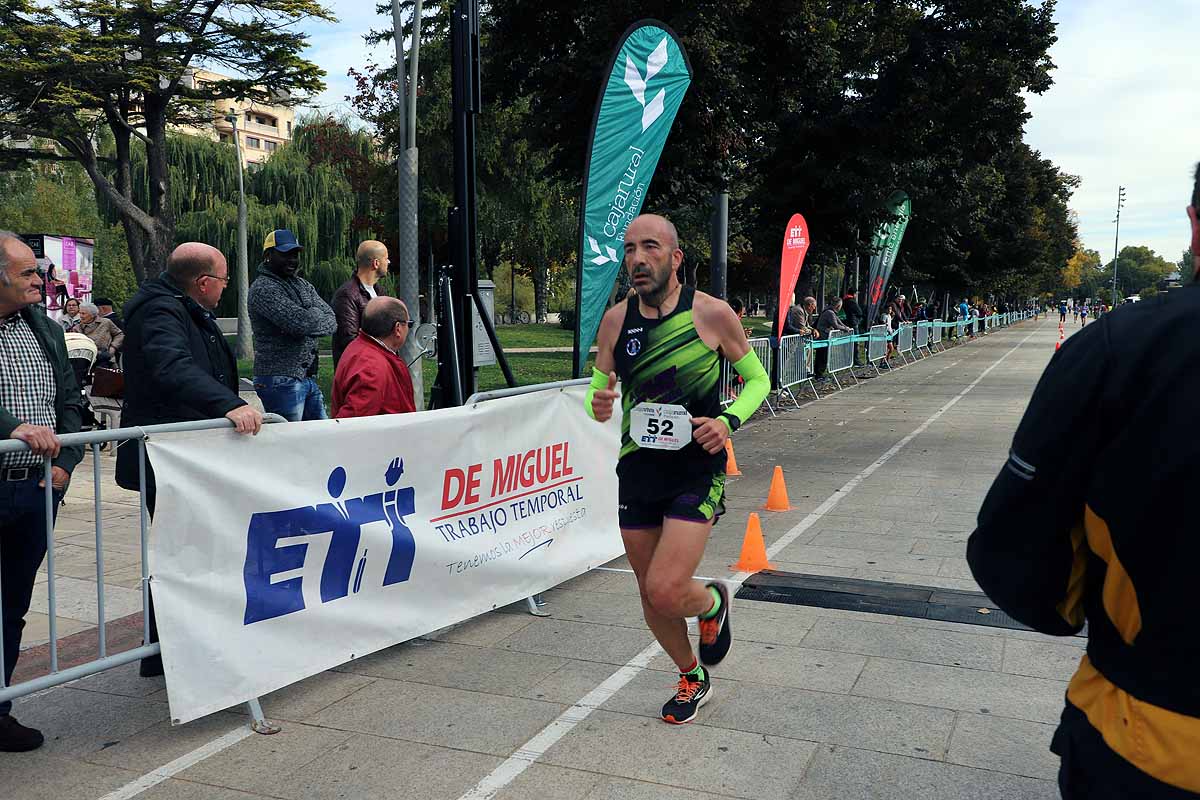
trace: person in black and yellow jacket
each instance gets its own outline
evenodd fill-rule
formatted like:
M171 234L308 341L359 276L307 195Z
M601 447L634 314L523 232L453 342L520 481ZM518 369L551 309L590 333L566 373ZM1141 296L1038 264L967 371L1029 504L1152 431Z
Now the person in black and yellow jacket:
M1200 284L1192 284L1141 303L1126 305L1070 337L1046 368L1015 436L1009 458L985 500L966 553L977 582L1000 607L1021 622L1047 634L1072 635L1088 625L1088 651L1068 686L1064 713L1050 749L1060 756L1059 789L1067 800L1200 798L1200 626L1197 620L1197 572L1200 567L1200 526L1188 499L1200 486L1200 438L1195 431L1200 393L1200 346L1195 329L1200 318ZM1189 209L1193 254L1200 254L1200 167Z

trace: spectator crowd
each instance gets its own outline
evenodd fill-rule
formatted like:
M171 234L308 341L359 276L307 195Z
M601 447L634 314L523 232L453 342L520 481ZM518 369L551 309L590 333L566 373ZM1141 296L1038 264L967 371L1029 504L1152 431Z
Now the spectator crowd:
M120 423L130 427L227 417L239 434L256 435L268 412L292 421L326 419L325 399L317 382L320 338L334 336L333 415L342 418L413 412L415 405L409 365L399 355L413 324L403 301L380 294L375 287L388 270L388 251L382 243L368 240L358 247L355 272L328 305L298 272L301 247L291 230L270 231L248 298L254 341L254 388L263 413L242 395L237 360L214 313L231 278L226 258L216 249L203 243L185 243L173 250L160 275L144 282L124 307L123 321L106 297L85 303L62 292L49 271L43 277L32 250L16 234L0 231L0 439L23 440L30 449L0 456L0 582L3 592L3 667L6 686L14 673L37 574L46 555L47 507L42 463L48 455L52 460L52 524L84 448L63 445L59 436L79 432L90 418L88 386L96 369L120 369L125 384ZM0 753L34 750L45 742L41 731L19 724L8 702L0 703ZM143 479L137 448L118 447L115 480L123 489L138 490ZM155 513L157 492L152 461L146 459L144 503L151 518ZM143 659L139 673L146 678L164 673L160 656ZM152 591L148 614L149 642L157 641ZM46 297L53 291L58 320L47 315Z

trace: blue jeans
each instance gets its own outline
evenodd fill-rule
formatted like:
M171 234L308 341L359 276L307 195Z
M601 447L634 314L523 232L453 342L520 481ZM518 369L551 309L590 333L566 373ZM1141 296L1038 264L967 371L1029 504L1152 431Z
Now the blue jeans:
M263 404L264 411L277 414L290 421L301 421L327 419L323 396L315 378L297 379L286 376L257 376L253 379L255 389Z
M2 594L2 611L5 684L10 683L18 658L22 634L38 571L46 554L45 503L44 489L36 486L43 474L41 466L31 469L31 478L20 481L0 481L0 590ZM55 518L63 495L54 491L53 513ZM13 704L8 701L0 703L0 715L8 714Z

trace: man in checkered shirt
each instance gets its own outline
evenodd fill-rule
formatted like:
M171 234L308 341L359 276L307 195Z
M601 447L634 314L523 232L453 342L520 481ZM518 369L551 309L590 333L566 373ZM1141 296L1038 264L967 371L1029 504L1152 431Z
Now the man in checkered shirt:
M82 405L79 387L68 361L63 329L47 317L41 306L42 286L33 252L16 235L0 230L0 439L19 439L31 448L22 452L0 455L0 587L3 616L3 664L5 685L11 681L38 570L46 554L46 518L43 458L50 457L55 514L73 470L82 457L82 446L62 446L58 435L80 430ZM0 752L17 752L35 749L44 742L41 732L21 725L9 714L12 702L0 702Z

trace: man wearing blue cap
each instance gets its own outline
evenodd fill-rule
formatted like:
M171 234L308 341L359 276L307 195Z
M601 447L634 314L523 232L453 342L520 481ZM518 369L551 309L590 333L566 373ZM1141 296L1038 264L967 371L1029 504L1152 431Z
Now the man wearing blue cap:
M297 421L327 418L322 394L316 380L318 372L318 338L335 333L337 324L334 311L319 295L313 285L298 275L301 247L292 231L275 229L267 235L264 244L264 259L249 290L248 302L255 347L254 385L266 412L276 413L291 421Z

